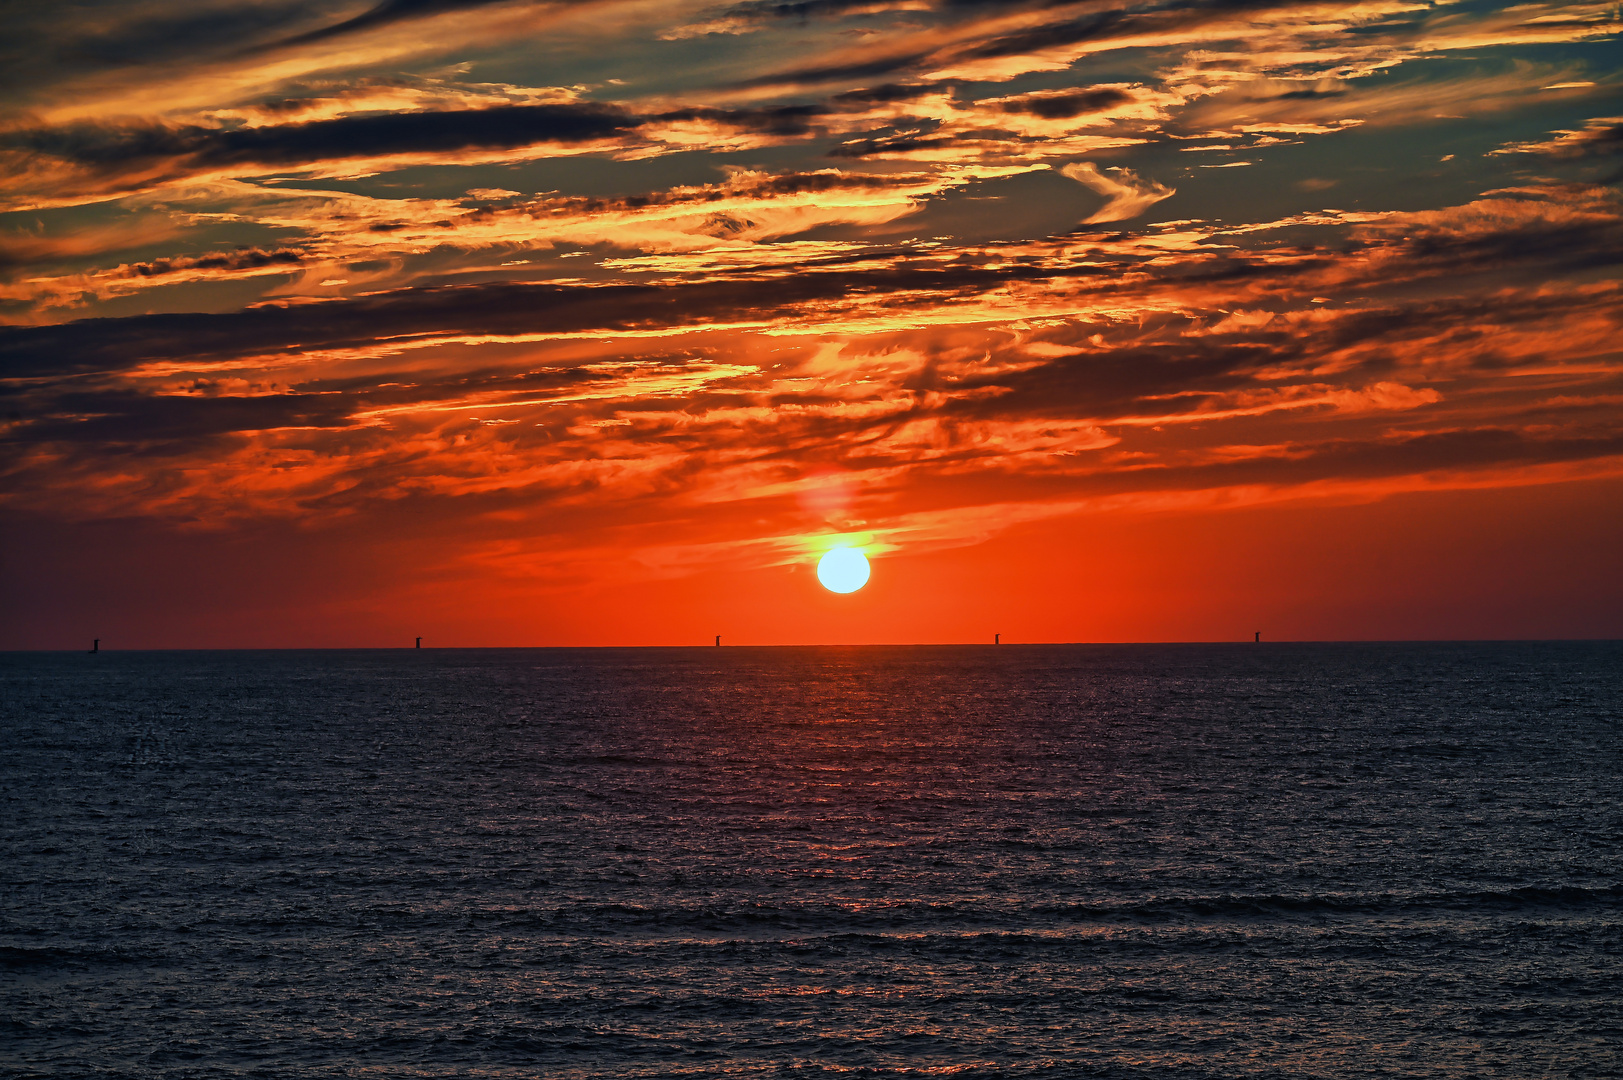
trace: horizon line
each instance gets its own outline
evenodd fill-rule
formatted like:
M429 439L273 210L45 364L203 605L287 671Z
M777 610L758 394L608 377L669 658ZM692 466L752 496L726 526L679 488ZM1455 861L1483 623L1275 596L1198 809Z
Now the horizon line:
M999 642L870 642L854 643L804 642L754 643L730 645L696 644L465 645L426 646L402 645L305 646L295 645L263 646L165 646L122 648L101 646L94 654L89 649L64 647L40 647L0 648L0 654L53 653L96 655L103 653L203 652L418 652L553 650L699 650L713 652L722 649L980 648L1152 646L1232 645L1257 647L1269 645L1390 645L1623 643L1623 637L1508 637L1504 638L1411 638L1284 639L1263 640L1235 639L1122 641L1099 640Z

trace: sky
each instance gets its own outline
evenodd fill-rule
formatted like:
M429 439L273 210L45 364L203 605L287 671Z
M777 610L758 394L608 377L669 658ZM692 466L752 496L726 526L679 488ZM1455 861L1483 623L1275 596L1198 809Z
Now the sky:
M1617 3L1244 0L381 0L87 0L6 7L0 35L0 648L389 647L709 644L1120 641L1623 637L1623 361L1618 269L1623 259L1623 13ZM816 559L836 545L865 551L873 578L844 597L817 585Z

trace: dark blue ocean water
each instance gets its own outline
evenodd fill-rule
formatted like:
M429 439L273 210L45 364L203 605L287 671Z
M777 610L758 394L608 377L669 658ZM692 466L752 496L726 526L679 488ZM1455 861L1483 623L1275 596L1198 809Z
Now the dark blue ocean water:
M33 654L0 656L0 1074L10 1077L820 1077L1598 1077L1623 1072L1623 645L1598 644L1151 646Z

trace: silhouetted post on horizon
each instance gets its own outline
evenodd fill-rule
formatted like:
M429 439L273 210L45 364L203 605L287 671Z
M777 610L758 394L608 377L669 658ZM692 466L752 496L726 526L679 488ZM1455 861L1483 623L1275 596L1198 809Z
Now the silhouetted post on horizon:
M1256 631L1254 634L1254 643L1260 643L1260 631Z
M90 654L95 654L99 652L99 638L93 639L93 648L87 652Z
M418 636L415 640L415 649L421 649L422 636Z
M721 643L721 638L719 634L715 636L715 646L719 647Z
M996 633L994 635L994 645L1000 645L1000 634Z

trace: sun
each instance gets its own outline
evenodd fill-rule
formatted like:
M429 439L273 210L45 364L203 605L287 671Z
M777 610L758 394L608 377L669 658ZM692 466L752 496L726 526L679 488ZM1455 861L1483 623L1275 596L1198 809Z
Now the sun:
M818 564L817 576L823 586L833 592L845 594L861 589L869 580L870 570L868 561L860 550L846 547L835 547L823 555Z

